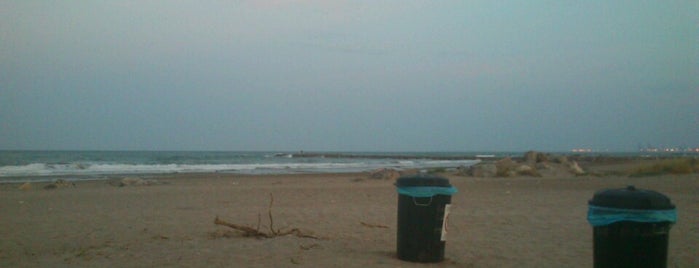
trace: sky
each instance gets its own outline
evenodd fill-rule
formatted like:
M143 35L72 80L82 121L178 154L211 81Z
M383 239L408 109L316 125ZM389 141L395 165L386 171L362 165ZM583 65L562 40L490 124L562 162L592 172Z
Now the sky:
M631 152L642 146L699 146L699 1L342 1L322 0L226 1L47 1L0 1L0 150L148 150L379 151L567 151L574 148Z

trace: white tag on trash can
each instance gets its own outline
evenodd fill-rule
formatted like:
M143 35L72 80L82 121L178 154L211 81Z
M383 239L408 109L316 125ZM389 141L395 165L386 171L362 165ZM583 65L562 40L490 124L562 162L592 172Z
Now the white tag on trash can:
M448 230L448 222L450 211L451 204L446 204L444 210L444 216L442 226L441 237L441 241L446 241L446 238Z

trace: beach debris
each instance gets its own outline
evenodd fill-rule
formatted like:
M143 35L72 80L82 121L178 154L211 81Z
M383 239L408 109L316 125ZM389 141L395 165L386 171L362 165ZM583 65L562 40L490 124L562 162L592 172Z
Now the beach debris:
M476 177L503 177L526 176L533 176L538 177L542 176L538 171L539 167L544 168L550 168L545 162L541 162L528 164L515 161L509 157L504 158L493 162L489 161L484 161L471 166L458 169L458 175L464 175ZM533 159L536 159L536 156L529 156Z
M496 176L501 177L509 177L517 175L516 171L514 170L517 168L518 164L509 157L507 157L502 159L495 162L496 168L497 171Z
M357 177L350 180L353 182L361 182L366 180L366 178L361 177Z
M536 163L534 167L538 170L549 170L553 169L553 166L547 162L539 162L541 163Z
M385 225L377 224L372 224L360 221L360 224L363 226L371 228L381 228L388 229L389 227Z
M258 229L253 228L248 226L238 225L221 220L217 215L214 221L214 224L219 225L226 226L242 232L244 236L249 236L253 237L266 238L273 237L273 236L267 233L263 232Z
M149 185L149 183L148 181L141 178L133 177L126 177L121 180L121 186L134 186Z
M290 262L293 264L298 265L302 264L302 260L301 256L297 256L299 257L292 257L290 258Z
M368 178L372 179L381 180L395 180L402 176L418 174L420 171L416 169L399 170L391 168L380 168L369 172Z
M170 239L170 237L163 235L155 235L151 237L152 239L157 240L166 240Z
M484 178L495 177L511 177L520 176L543 177L556 177L573 175L578 176L588 174L575 160L580 159L572 156L559 155L534 151L528 151L521 157L506 157L496 160L482 161L474 165L466 167L462 166L457 169L455 174L461 176L484 177Z
M400 177L401 176L400 172L394 169L388 168L382 168L371 171L369 175L369 178L373 179L388 180L394 180Z
M112 186L119 187L123 186L121 184L121 180L119 179L108 179L107 181L107 185L108 184Z
M463 174L476 177L492 177L496 176L497 172L497 167L494 163L486 162L482 162L475 165L470 166L467 168L461 168L459 174Z
M585 171L580 167L576 161L573 161L569 162L569 168L572 173L576 175L581 175L585 174Z
M524 154L525 163L532 164L543 162L547 162L549 158L547 154L535 151L529 151Z
M24 183L17 188L21 190L24 191L28 191L32 189L32 184L30 182L26 182Z
M71 186L74 187L76 186L75 183L67 181L63 179L57 179L52 183L45 186L43 188L47 190L51 190L61 188L67 187Z
M49 184L43 187L46 190L51 190L59 188L56 186L58 185L53 184Z
M538 173L537 169L530 167L532 166L522 164L522 165L517 166L517 167L515 170L516 174L519 175L532 176L536 177L540 177L542 175Z
M299 248L303 250L309 250L315 248L319 248L320 246L319 244L315 243L308 245L299 245Z
M567 156L560 155L558 156L553 157L552 162L562 164L569 164L569 161Z
M149 186L162 184L166 184L165 182L161 182L157 180L153 179L144 179L136 177L125 177L120 180L109 180L108 183L109 184L113 186L121 187L130 186Z
M222 220L217 216L215 217L214 224L228 227L238 231L242 232L243 236L249 237L262 238L272 238L282 236L290 235L294 235L301 238L321 239L320 237L302 232L299 228L294 228L289 230L275 229L274 226L274 221L272 212L272 208L274 201L273 195L270 192L270 202L268 208L269 230L268 232L260 230L261 226L261 216L262 215L258 214L258 220L257 227L255 228L248 226L231 223Z

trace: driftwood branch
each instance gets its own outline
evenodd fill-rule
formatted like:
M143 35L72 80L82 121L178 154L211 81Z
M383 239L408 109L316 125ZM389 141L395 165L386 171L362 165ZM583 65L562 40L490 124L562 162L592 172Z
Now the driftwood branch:
M269 227L271 233L274 234L276 234L280 231L278 230L274 231L273 224L272 208L274 201L274 199L272 193L270 193L270 201L268 209L268 215L270 224Z
M230 223L220 219L217 215L213 224L218 225L229 227L235 230L242 232L244 236L254 237L259 238L271 238L279 236L294 235L298 237L305 238L322 239L318 237L310 234L307 234L296 228L291 229L286 231L283 231L280 229L275 230L273 226L273 219L272 208L274 200L272 195L270 192L270 203L268 209L268 215L270 223L269 226L269 233L260 231L260 227L261 217L258 212L258 221L256 229L248 226L241 225Z
M372 224L360 221L360 224L366 227L373 228L381 228L388 229L389 227L385 225L377 224Z
M267 238L272 237L268 234L260 231L247 226L239 225L231 223L221 220L217 216L214 221L214 224L219 225L226 226L242 232L244 236L249 236L263 238Z

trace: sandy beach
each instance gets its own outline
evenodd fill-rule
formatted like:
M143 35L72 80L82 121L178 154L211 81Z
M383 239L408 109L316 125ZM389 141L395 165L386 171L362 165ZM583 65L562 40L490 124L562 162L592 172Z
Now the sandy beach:
M397 193L392 180L371 179L364 173L343 174L280 175L186 174L157 176L158 185L116 187L104 181L83 181L71 186L50 190L43 189L44 183L36 183L28 190L18 190L19 184L0 184L0 267L73 267L77 266L156 267L168 266L191 267L420 267L429 265L406 262L396 258L396 231ZM678 209L678 221L670 231L668 267L699 267L699 175L666 175L635 178L624 176L580 176L481 178L445 174L459 192L453 196L445 261L430 266L445 267L592 267L592 229L586 220L587 202L596 190L634 185L638 188L653 189L669 196ZM297 228L309 238L289 235L263 239L245 236L231 228L213 224L216 217L228 222L268 230L270 213L273 219L273 228L282 231Z

